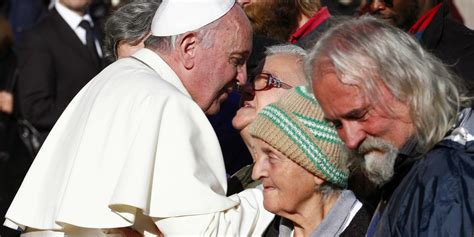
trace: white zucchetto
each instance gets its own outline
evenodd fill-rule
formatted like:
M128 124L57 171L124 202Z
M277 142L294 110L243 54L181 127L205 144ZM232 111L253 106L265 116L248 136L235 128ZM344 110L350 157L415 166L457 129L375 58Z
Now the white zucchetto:
M235 0L163 0L154 16L151 27L151 33L155 36L168 36L177 35L198 29L218 19L223 16L232 8L235 3Z

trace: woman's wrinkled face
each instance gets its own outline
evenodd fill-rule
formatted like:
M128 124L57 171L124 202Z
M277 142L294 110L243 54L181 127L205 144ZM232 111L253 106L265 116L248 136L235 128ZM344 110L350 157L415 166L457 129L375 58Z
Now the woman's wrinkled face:
M316 185L315 180L315 176L299 165L288 158L283 154L262 140L256 137L255 144L256 158L252 174L252 178L262 182L264 189L263 193L264 197L264 207L269 211L278 215L285 216L299 211L305 208L316 195L315 190Z
M232 121L232 124L235 129L239 130L242 137L247 144L252 144L253 142L248 130L249 125L253 122L258 112L262 110L268 104L276 102L286 94L290 90L287 88L277 88L273 87L266 90L258 91L249 91L245 90L243 91L241 100L242 106L237 112ZM291 54L276 54L278 55L266 56L262 69L256 74L263 73L269 73L283 82L293 87L304 84L306 83L302 61L298 56Z
M241 130L248 126L254 119L248 120L249 117L254 118L259 111L269 104L277 101L285 95L289 91L288 88L268 88L270 89L259 91L243 92L242 101L242 107L237 112L237 113L233 119L233 125L237 130ZM265 73L269 73L283 82L294 87L298 85L302 85L306 83L302 61L298 56L290 54L276 54L278 55L266 56L261 72L256 73L254 74Z

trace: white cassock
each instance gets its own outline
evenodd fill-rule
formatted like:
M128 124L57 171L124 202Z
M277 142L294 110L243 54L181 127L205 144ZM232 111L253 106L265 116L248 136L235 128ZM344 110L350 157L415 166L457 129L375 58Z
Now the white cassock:
M6 215L6 226L23 229L27 227L46 231L40 236L78 236L106 236L104 232L117 227L133 226L147 235L154 235L155 224L166 235L244 236L261 234L274 216L263 209L262 192L257 189L250 189L231 197L226 197L226 175L219 143L213 130L204 113L191 97L173 70L155 53L147 49L141 49L133 57L120 60L106 68L83 88L68 106L52 130L32 165Z

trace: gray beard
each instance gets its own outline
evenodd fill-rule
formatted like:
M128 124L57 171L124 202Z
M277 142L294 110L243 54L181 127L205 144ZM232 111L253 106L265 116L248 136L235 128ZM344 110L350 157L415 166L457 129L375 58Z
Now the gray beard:
M394 174L394 169L395 161L398 155L398 150L390 143L382 139L368 136L364 141L359 147L355 155L356 155L357 166L361 168L362 172L366 175L369 180L378 186L381 186L391 180Z

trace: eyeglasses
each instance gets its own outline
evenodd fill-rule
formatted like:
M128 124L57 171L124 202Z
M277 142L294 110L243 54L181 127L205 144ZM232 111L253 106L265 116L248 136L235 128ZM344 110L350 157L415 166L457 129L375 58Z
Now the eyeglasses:
M253 84L253 90L256 91L261 91L268 90L272 88L277 88L290 89L293 87L292 86L285 83L280 80L269 73L260 73L254 77Z
M239 93L241 93L244 91L248 92L253 94L253 92L258 91L271 90L269 89L276 88L290 89L293 87L292 86L283 82L279 79L275 77L270 73L259 73L250 81L244 85L235 84L233 90Z

